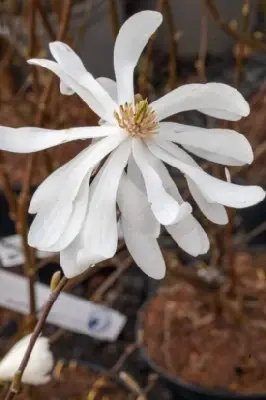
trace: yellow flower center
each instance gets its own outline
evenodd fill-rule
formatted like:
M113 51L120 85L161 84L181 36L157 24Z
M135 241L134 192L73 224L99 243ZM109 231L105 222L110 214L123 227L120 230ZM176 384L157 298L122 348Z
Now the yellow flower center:
M125 130L130 136L134 137L138 137L144 139L150 138L157 131L159 126L157 118L154 112L149 105L147 99L143 100L144 99L138 93L135 97L135 106L131 103L125 103L125 105L120 105L119 112L114 111L114 115L120 127Z

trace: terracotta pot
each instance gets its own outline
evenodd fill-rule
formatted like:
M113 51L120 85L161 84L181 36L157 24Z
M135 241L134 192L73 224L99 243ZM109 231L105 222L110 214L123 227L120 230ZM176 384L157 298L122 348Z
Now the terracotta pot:
M148 364L150 369L157 373L164 384L172 394L174 399L191 400L266 400L266 393L262 394L241 394L229 391L209 389L193 384L185 382L180 379L171 376L154 362L149 356L144 345L139 346L140 357ZM142 337L142 321L148 307L149 303L156 295L153 294L147 302L142 306L136 324L136 337Z
M181 58L194 58L198 53L200 40L201 10L201 0L168 0L171 8L175 32L181 32L182 35L178 41L178 53ZM208 31L208 53L215 55L220 55L231 49L235 42L232 38L224 33L218 28L213 20L212 16L209 16ZM216 0L215 3L223 20L226 21L235 20L240 22L242 14L241 11L245 0ZM165 23L159 28L156 43L157 48L165 52L168 48L169 39L168 38L169 34ZM137 10L152 9L156 8L157 0L142 0L137 3ZM249 28L250 32L256 23L258 0L252 0L252 9L249 22Z

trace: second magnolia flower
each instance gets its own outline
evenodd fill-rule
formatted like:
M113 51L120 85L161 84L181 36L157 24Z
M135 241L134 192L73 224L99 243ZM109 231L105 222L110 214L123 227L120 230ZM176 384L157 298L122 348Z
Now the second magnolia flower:
M209 161L231 166L238 166L252 163L253 153L247 138L233 130L225 129L206 129L162 121L173 114L194 109L213 117L234 121L249 114L249 105L236 89L221 83L189 84L178 88L150 104L134 93L133 78L134 69L149 38L162 22L162 14L151 11L143 11L128 19L120 30L114 47L114 65L117 83L105 77L96 79L85 69L82 62L69 46L60 42L50 43L50 49L55 61L39 59L29 60L30 64L38 65L51 70L60 78L60 89L62 94L77 93L100 118L100 126L55 130L36 128L0 128L0 149L17 152L33 152L78 139L92 138L96 140L71 161L57 170L40 185L32 199L29 211L37 214L29 232L29 245L42 250L60 252L60 262L66 276L70 278L80 274L91 265L113 256L116 251L118 239L118 225L120 225L127 246L136 263L151 277L159 279L165 275L165 265L157 240L162 224L182 249L194 256L208 252L209 240L204 230L191 213L193 209L182 198L164 163L174 166L183 173L191 193L204 215L215 224L226 224L228 220L225 206L239 208L248 207L261 201L265 196L264 190L256 186L242 186L218 179L203 171L189 154L194 154ZM106 156L108 157L91 183L92 173ZM121 215L118 221L116 210L117 204Z

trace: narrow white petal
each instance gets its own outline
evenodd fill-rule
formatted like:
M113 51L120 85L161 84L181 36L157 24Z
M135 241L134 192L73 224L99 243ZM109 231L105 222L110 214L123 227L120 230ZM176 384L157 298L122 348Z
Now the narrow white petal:
M90 266L90 264L79 264L77 259L79 250L81 249L82 245L81 234L80 234L76 236L76 237L69 245L60 252L60 264L63 270L65 276L69 279L73 278L77 276L87 270Z
M210 244L207 234L197 220L191 215L189 215L181 221L176 224L166 226L166 229L176 242L184 251L193 256L196 257L201 254L204 254L208 252Z
M250 110L249 105L240 93L234 88L221 83L208 83L206 84L189 84L179 87L151 104L151 106L160 120L177 113L190 110L198 110L208 115L218 117L227 120L235 121L249 114Z
M154 216L150 208L146 194L141 191L128 177L124 172L121 178L118 190L117 196L117 200L120 211L122 215L127 222L131 227L131 228L140 232L143 234L148 235L155 237L158 237L160 233L160 225Z
M96 79L98 83L102 86L113 100L117 103L118 103L117 86L116 82L113 80L109 78L105 77L100 77Z
M220 164L236 166L252 163L254 156L250 144L244 135L240 134L233 130L225 129L207 129L178 124L169 122L160 123L160 130L159 137L165 140L169 140L181 144L184 148L200 157Z
M47 248L42 248L43 251L56 252L60 251L64 249L74 240L81 230L83 224L85 219L86 213L88 207L89 197L89 182L92 171L92 168L86 176L83 181L80 188L78 193L73 203L73 207L71 215L69 219L66 227L57 241L51 246Z
M179 205L179 210L177 215L175 219L170 223L175 223L179 221L192 212L192 208L190 204L186 202L184 202L173 179L171 178L170 174L165 166L161 160L156 157L149 151L146 155L146 159L149 163L155 170L159 176L163 184L164 189L176 200Z
M11 128L0 126L0 149L18 153L28 153L43 150L64 143L80 139L95 138L118 134L121 130L114 126L108 126L93 127L82 127L59 130L53 130L33 127Z
M91 190L91 197L87 216L82 234L83 238L83 248L79 255L79 261L84 260L89 264L95 263L103 259L112 257L116 251L118 238L117 225L116 204L117 192L120 180L124 169L127 163L131 149L131 139L128 139L113 152L105 163L100 172L99 178L95 188Z
M178 214L179 210L179 206L177 202L165 191L162 181L157 173L153 167L149 164L148 159L147 160L149 151L145 145L142 141L137 139L133 139L133 155L136 163L141 171L146 187L148 199L151 205L151 208L154 214L158 221L162 224L168 224L175 220Z
M202 212L206 217L208 219L214 223L220 225L224 225L228 223L228 216L225 207L222 205L217 203L209 202L202 194L199 188L191 179L187 178L187 181L190 192Z
M92 168L121 143L127 137L122 133L117 135L113 135L103 139L91 145L85 149L73 159L65 165L58 169L45 180L37 189L32 198L29 209L29 213L36 213L41 209L50 205L60 197L63 199L68 199L69 201L73 201L77 194L80 186L85 176L91 168Z
M142 191L143 193L147 195L147 193L144 179L138 166L137 165L133 156L133 154L131 154L129 158L127 170L127 174L129 178L134 184L134 185L138 187L138 189Z
M118 92L119 104L123 104L126 102L134 102L133 72L140 56L150 37L160 25L162 21L162 16L160 13L153 11L143 11L138 13L137 13L128 19L122 26L117 37L114 50L114 64L116 79L118 87Z
M240 208L244 208L256 204L265 198L265 193L263 189L257 186L246 186L238 185L220 180L208 174L200 168L186 164L178 159L180 151L173 143L160 143L160 147L152 143L148 144L149 148L154 154L154 155L171 165L176 167L188 177L194 181L197 186L199 186L201 193L211 202L216 202L229 207Z
M60 93L63 95L67 95L69 96L74 94L75 93L74 90L73 90L62 81L60 81Z
M159 246L156 239L145 235L139 232L132 229L128 224L126 219L122 218L121 220L124 238L127 247L132 257L138 266L150 277L156 279L162 279L165 275L165 262L163 257Z
M63 69L61 65L53 61L45 59L31 59L27 61L29 64L34 65L40 66L48 69L58 76L63 83L73 91L78 94L81 99L86 102L93 111L99 116L103 119L108 121L110 124L114 124L114 118L108 114L106 114L106 111L102 104L99 102L87 88L79 84L74 78L69 76Z
M96 80L93 75L88 72L85 67L78 55L66 44L58 41L56 41L49 44L50 50L52 54L55 59L63 69L65 73L75 80L79 85L87 89L103 107L105 111L106 117L105 119L112 118L114 112L116 108L116 104L113 100L100 84Z
M66 228L72 212L73 206L72 202L67 201L64 203L59 201L47 209L44 209L39 212L34 219L31 225L28 236L28 242L30 246L41 249L47 248L51 246L58 241L60 237Z

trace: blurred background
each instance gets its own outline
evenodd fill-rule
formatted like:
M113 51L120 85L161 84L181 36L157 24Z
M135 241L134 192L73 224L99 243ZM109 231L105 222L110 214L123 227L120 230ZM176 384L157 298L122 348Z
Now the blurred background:
M257 206L231 214L231 222L228 228L220 228L208 223L198 216L211 238L212 247L208 255L196 260L183 253L166 233L162 232L160 243L166 255L169 271L163 285L148 278L135 266L121 241L116 257L91 269L81 284L77 280L73 294L117 310L127 316L127 322L116 342L110 343L48 325L45 332L50 335L57 361L54 373L55 384L42 392L29 391L20 398L103 399L202 399L219 398L207 390L185 389L180 380L218 391L225 389L266 398L265 286L266 236L266 206L264 201ZM235 168L231 171L233 182L266 186L266 0L0 0L0 124L13 127L34 126L57 129L98 124L97 117L77 95L65 96L60 95L58 79L49 72L29 66L25 61L29 58L51 58L48 45L50 41L60 40L69 44L79 54L88 70L96 77L106 76L114 79L113 50L115 39L121 24L134 13L147 9L161 11L164 17L163 24L152 38L141 57L135 72L135 91L151 101L182 84L196 82L223 82L236 87L249 102L252 111L248 117L236 123L218 121L196 112L187 112L174 116L172 120L198 126L232 128L246 135L254 148L255 160L251 167ZM27 211L31 193L51 172L69 160L88 144L84 141L66 144L31 156L0 152L0 255L2 267L9 263L13 264L12 272L26 275L33 285L37 282L48 285L54 272L60 268L57 255L36 254L27 247L27 233L30 222ZM0 354L5 352L23 332L31 331L35 321L33 308L27 318L4 306L0 311ZM209 332L220 330L221 322L213 323L213 304L221 308L221 297L226 309L221 331L228 339L220 346L221 336L216 336L209 348L205 347ZM104 394L87 393L99 378L106 375L106 369L115 382ZM231 279L241 279L237 291L224 300L222 288L226 287L229 264L236 266L229 274ZM174 304L184 312L177 316L172 335L167 326L167 312ZM146 324L138 317L147 299L156 296ZM253 333L249 325L245 325L246 315L252 315L250 303L255 304L257 325ZM224 179L224 169L201 162L205 169ZM179 173L169 170L187 198L189 196ZM217 373L215 354L226 354L226 360ZM22 239L21 244L9 243L7 238L18 233ZM143 333L144 325L147 332L145 339L140 340L137 332ZM123 367L130 375L116 378ZM236 354L230 347L239 348L244 346L246 350ZM202 293L202 287L209 284L212 290ZM191 332L197 332L201 340L197 341ZM87 371L88 365L94 372L92 377ZM33 279L29 277L29 269L34 270ZM250 350L248 342L258 344ZM249 302L246 314L244 300ZM182 347L188 350L180 356ZM202 298L207 309L203 312ZM251 352L252 362L246 360ZM155 354L161 346L161 353ZM231 399L230 394L223 397Z

